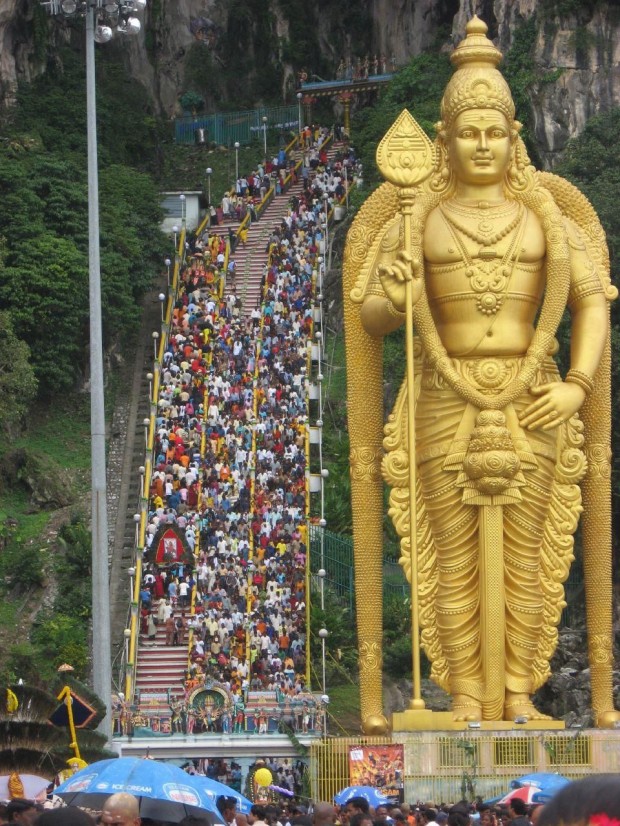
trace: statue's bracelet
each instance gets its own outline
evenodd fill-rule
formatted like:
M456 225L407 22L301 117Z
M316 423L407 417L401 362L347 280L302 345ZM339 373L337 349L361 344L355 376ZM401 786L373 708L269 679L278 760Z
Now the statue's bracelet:
M569 383L574 383L581 387L587 395L594 389L594 381L588 375L581 371L571 368L567 373L565 381Z
M393 304L391 300L388 299L387 304L387 308L389 315L400 320L402 320L405 315L405 313L396 309Z

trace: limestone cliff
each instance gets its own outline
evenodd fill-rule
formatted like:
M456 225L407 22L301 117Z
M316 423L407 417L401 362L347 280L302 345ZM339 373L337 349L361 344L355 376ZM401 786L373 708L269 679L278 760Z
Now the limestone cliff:
M579 133L587 119L599 111L620 104L620 8L616 0L398 0L343 0L337 4L324 0L312 4L294 0L149 0L142 33L137 40L113 47L127 61L132 75L146 86L158 111L170 116L178 112L181 93L196 86L211 110L239 103L250 106L262 99L278 97L294 101L295 73L303 68L321 77L332 76L341 57L381 54L400 65L422 50L444 48L463 33L466 20L475 12L488 22L491 34L504 52L509 50L520 27L536 15L536 35L532 52L537 76L548 80L534 85L531 94L535 135L544 164L550 167L569 137ZM0 96L9 103L18 81L44 70L52 44L69 38L73 29L63 22L43 20L40 0L0 0Z

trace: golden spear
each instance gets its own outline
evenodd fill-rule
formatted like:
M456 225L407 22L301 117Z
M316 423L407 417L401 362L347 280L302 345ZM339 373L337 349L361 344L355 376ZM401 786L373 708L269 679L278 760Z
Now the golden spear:
M407 261L411 263L412 245L412 212L419 185L431 174L434 164L434 149L430 140L406 108L399 116L378 145L376 155L377 165L384 178L398 188L404 231L404 251ZM413 668L413 697L409 707L415 710L426 708L421 695L418 578L418 567L416 533L416 482L414 392L413 291L414 268L417 262L412 262L412 266L406 268L405 293L406 366L407 374L407 442L409 461L409 533L411 564L411 601Z

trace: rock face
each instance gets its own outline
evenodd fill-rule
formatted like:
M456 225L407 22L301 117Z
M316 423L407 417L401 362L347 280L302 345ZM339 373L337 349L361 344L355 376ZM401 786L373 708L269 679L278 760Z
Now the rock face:
M33 50L34 38L32 23L33 12L31 7L20 0L0 0L0 97L11 102L19 79L30 79L30 65L29 58Z
M74 494L71 488L67 483L67 475L60 466L51 460L44 460L33 451L21 448L16 448L7 452L4 456L0 465L0 490L5 488L11 490L22 489L28 494L33 510L62 508L74 502Z
M475 12L489 24L490 33L504 52L508 51L520 26L536 15L537 33L533 49L534 74L542 79L532 90L534 129L544 165L550 168L570 137L578 135L589 117L620 103L620 16L617 0L579 0L562 6L573 9L570 14L558 14L553 0L348 0L333 7L300 5L319 54L316 67L306 66L310 74L319 67L324 74L332 76L341 57L380 54L400 65L423 50L446 47L462 36L467 21ZM265 70L260 60L273 64L281 80L283 98L294 101L296 45L291 19L292 10L280 0L267 0L260 8L234 0L149 0L142 33L137 40L123 43L122 52L133 76L147 87L157 110L169 116L179 113L179 98L183 91L190 55L195 68L202 58L191 51L198 41L204 48L204 62L216 84L219 70L227 65L232 52L242 50L251 74ZM0 0L0 98L10 103L18 81L44 70L47 44L41 40L41 0ZM59 32L67 38L67 25L54 21L52 41ZM266 32L269 37L268 56L262 49ZM548 82L544 81L554 69L559 76ZM203 89L206 97L210 95L208 81Z

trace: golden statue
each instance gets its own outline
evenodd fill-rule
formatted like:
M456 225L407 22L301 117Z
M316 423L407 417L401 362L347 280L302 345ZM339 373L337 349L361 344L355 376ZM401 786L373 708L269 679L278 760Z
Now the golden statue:
M365 733L385 732L381 681L382 477L391 487L389 511L401 540L401 560L411 584L414 663L413 710L425 708L419 689L418 630L436 682L451 694L454 722L543 720L530 697L547 679L564 601L563 585L573 558L573 539L584 500L583 539L593 706L598 726L611 726L619 719L612 702L611 663L610 378L609 303L618 293L610 284L608 255L603 230L589 202L567 180L533 170L520 136L510 91L497 67L502 56L486 36L487 26L475 16L451 58L456 70L444 93L436 140L432 144L405 109L376 151L379 168L387 181L364 203L348 235L343 272L362 718ZM407 375L385 428L383 418L382 337L406 323ZM562 380L554 360L557 327L567 305L572 319L570 370Z

